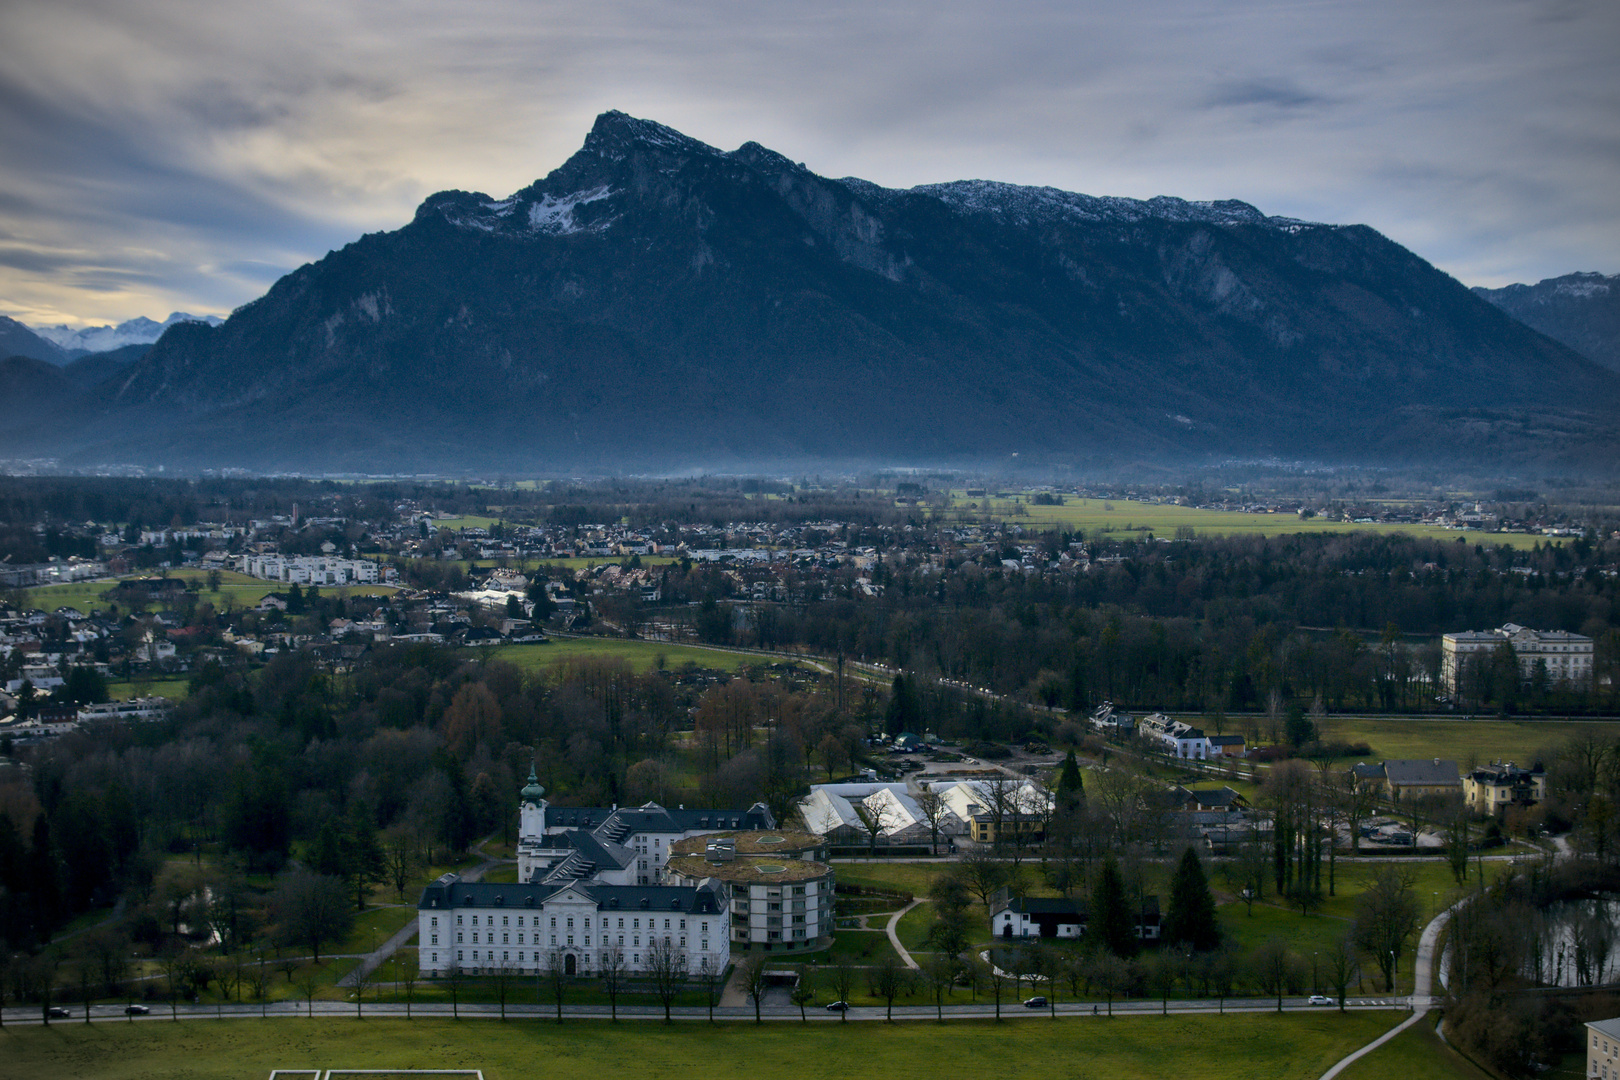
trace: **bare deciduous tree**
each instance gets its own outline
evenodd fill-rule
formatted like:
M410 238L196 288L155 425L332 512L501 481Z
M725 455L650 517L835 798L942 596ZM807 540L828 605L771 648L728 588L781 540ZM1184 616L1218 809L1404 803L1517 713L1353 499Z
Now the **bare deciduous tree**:
M1394 991L1396 965L1399 954L1420 925L1419 903L1415 889L1415 877L1411 869L1385 863L1373 870L1367 887L1360 897L1353 932L1357 946L1373 960L1383 974L1387 992Z
M689 972L686 953L667 936L661 939L654 939L647 953L646 973L652 978L655 991L664 1009L666 1025L671 1022L671 1008L675 997L686 980Z
M628 963L623 950L615 946L610 948L603 953L600 964L600 972L603 978L604 988L610 999L611 1020L616 1023L617 1015L617 999L625 989L628 973Z

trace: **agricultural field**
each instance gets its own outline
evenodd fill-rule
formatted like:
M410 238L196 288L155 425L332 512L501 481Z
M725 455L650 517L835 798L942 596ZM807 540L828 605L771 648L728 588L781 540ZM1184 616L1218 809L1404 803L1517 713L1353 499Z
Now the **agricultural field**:
M1255 535L1276 536L1303 533L1404 533L1415 536L1485 544L1503 544L1523 549L1558 540L1537 535L1453 530L1434 526L1344 523L1315 518L1302 519L1293 514L1255 514L1121 500L1081 499L1069 495L1062 506L1035 506L1030 497L968 499L964 490L952 491L949 507L934 512L940 519L982 523L986 517L1036 530L1059 528L1068 531L1083 530L1088 537L1141 538L1150 532L1160 538L1173 538L1178 528L1193 528L1198 535Z
M553 1023L436 1019L148 1021L132 1024L55 1024L48 1028L7 1026L0 1034L0 1054L7 1075L44 1080L120 1080L158 1076L208 1080L263 1080L276 1068L477 1068L490 1080L517 1080L537 1074L581 1075L606 1080L701 1074L710 1080L771 1080L817 1076L1004 1075L1014 1064L1020 1080L1122 1080L1196 1074L1202 1080L1313 1080L1342 1056L1386 1031L1394 1019L1389 1013L1320 1013L1064 1020L1020 1016L1007 1022L815 1023L776 1022L758 1027L750 1023Z

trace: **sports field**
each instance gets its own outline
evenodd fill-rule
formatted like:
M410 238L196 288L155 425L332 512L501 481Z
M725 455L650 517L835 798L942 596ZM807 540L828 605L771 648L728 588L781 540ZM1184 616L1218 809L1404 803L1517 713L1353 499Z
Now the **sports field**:
M490 654L527 670L543 670L568 660L584 657L624 658L636 672L644 672L658 665L660 656L666 668L678 668L690 662L701 667L723 670L734 670L756 664L773 662L774 658L704 649L668 643L620 639L587 638L583 639L555 639L547 644L505 646L492 650Z
M994 520L1038 530L1060 528L1068 531L1083 530L1087 537L1141 538L1150 532L1156 537L1173 538L1178 528L1190 527L1199 535L1259 535L1274 536L1305 533L1347 533L1359 531L1392 534L1398 533L1475 544L1502 544L1527 549L1538 543L1557 543L1554 539L1535 535L1452 530L1433 526L1347 523L1316 518L1302 519L1293 514L1269 514L1211 510L1127 500L1081 499L1070 495L1062 506L1038 506L1032 504L1033 493L1006 498L967 498L964 491L953 491L950 506L939 514L942 518L981 523L987 514Z
M198 1080L265 1080L273 1068L481 1069L488 1080L525 1080L537 1076L581 1076L604 1080L673 1076L725 1080L831 1077L1017 1076L1020 1080L1102 1080L1194 1076L1204 1080L1314 1080L1337 1059L1387 1030L1398 1018L1390 1013L1322 1013L1064 1019L1024 1015L1006 1022L798 1023L629 1023L418 1019L163 1021L99 1024L66 1023L0 1030L0 1075L37 1080L117 1080L158 1077Z

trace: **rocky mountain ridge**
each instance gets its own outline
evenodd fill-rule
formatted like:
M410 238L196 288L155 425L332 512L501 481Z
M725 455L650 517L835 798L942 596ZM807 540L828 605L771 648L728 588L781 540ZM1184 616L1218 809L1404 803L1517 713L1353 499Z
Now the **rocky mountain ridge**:
M570 160L508 198L452 190L428 197L401 230L369 235L290 274L219 327L183 323L83 399L94 426L13 431L0 444L47 445L74 459L129 460L130 431L141 453L166 463L312 471L682 471L897 465L1088 467L1123 461L1179 462L1269 456L1363 463L1502 461L1549 469L1607 468L1615 456L1612 414L1620 378L1520 324L1374 229L1271 218L1245 203L1112 199L974 180L902 190L823 177L755 143L725 153L656 123L606 112Z
M1541 281L1535 285L1516 284L1497 289L1475 288L1474 292L1524 323L1613 371L1620 371L1620 275L1607 276L1592 272L1579 272Z

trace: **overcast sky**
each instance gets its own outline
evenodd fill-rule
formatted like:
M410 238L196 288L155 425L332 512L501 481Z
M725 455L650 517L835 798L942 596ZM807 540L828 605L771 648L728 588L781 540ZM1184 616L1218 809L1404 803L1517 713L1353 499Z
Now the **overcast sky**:
M1241 198L1272 214L1371 225L1471 285L1531 281L1576 270L1620 271L1620 4L1613 0L1193 0L845 2L841 0L453 0L5 0L0 5L0 312L31 322L98 323L171 312L222 313L261 294L279 275L367 232L400 227L427 193L455 187L504 196L553 169L579 146L597 113L612 108L662 122L726 150L753 139L827 176L857 175L892 187L972 177L1048 185L1099 195Z

